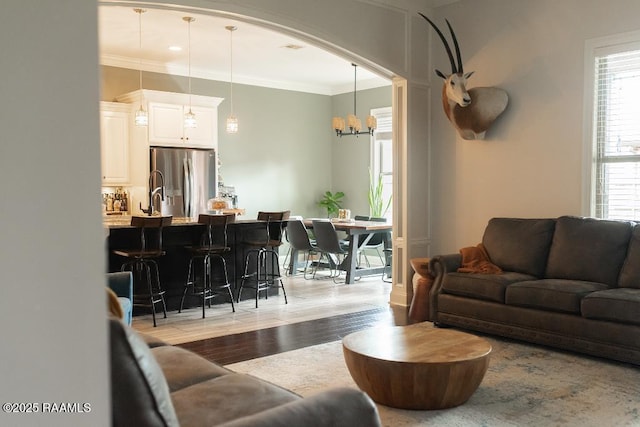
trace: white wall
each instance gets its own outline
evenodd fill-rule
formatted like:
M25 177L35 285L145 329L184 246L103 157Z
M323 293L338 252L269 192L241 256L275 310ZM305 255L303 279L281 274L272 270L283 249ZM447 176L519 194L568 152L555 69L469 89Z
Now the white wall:
M100 178L98 102L99 98L96 3L84 0L73 0L52 2L10 0L3 2L0 17L0 49L1 53L0 106L0 173L1 177L0 228L0 270L2 276L0 306L2 341L0 348L0 394L3 403L90 403L92 412L79 414L19 414L0 412L0 426L67 426L76 425L109 426L107 363L104 242L99 203Z
M445 17L452 23L460 44L466 71L476 70L469 86L498 86L506 90L510 95L509 107L488 133L485 141L466 141L459 138L443 114L439 88L442 80L434 75L432 102L431 164L432 170L432 254L458 251L461 247L478 244L489 218L499 216L534 217L553 217L565 214L590 215L582 211L583 135L584 50L587 39L640 29L640 2L627 0L547 0L525 1L501 0L462 0L457 3L435 9L437 22L444 24ZM433 40L433 66L450 73L449 62L439 41Z

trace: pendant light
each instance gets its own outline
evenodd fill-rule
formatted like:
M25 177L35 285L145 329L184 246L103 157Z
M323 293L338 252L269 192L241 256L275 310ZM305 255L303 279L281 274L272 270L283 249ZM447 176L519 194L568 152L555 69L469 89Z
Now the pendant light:
M135 8L133 11L139 15L138 21L139 27L139 54L138 52L139 60L139 80L140 100L140 104L139 109L135 112L135 126L148 126L148 114L143 105L142 82L142 14L146 12L146 9Z
M232 38L233 32L238 28L235 26L227 26L225 27L230 33L230 114L226 121L226 129L227 133L234 134L238 132L238 122L237 118L234 114L233 109L233 36Z
M370 115L367 116L366 123L368 131L361 131L362 126L360 120L356 114L356 97L357 89L356 91L357 75L357 65L353 63L351 64L354 68L354 89L353 94L354 98L353 105L353 114L348 114L346 124L350 130L347 134L345 131L345 120L341 117L334 117L332 120L332 126L337 136L341 137L347 135L353 135L357 136L361 134L367 134L372 135L377 126L377 120L374 116Z
M192 107L191 103L192 99L191 78L191 23L195 21L195 18L187 16L182 19L188 23L188 81L189 103L189 111L185 114L184 121L184 128L196 128L197 124L195 115L192 111Z

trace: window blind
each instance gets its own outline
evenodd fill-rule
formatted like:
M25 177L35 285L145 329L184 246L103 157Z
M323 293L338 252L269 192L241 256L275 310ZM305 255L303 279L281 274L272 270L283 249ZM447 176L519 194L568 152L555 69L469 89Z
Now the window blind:
M640 220L640 49L595 56L595 89L594 93L595 111L595 158L596 162L595 199L596 216L600 218L613 219Z

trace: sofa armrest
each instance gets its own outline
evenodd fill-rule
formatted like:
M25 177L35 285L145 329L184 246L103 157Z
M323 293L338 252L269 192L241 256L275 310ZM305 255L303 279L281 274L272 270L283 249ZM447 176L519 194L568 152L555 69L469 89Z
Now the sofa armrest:
M461 266L462 260L462 255L459 253L453 254L441 255L431 258L429 264L429 269L434 278L429 294L429 308L430 320L437 323L437 312L438 308L437 303L437 295L441 293L444 276L448 273L455 271Z
M222 424L223 427L276 427L309 426L345 427L360 426L376 427L381 425L376 406L368 396L359 390L350 388L336 388L260 412Z

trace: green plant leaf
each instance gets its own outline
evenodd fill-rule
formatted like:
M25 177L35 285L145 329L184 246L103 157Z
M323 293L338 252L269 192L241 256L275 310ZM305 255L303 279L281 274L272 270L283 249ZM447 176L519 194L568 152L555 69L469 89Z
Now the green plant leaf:
M342 208L341 204L342 198L346 195L340 191L333 193L330 191L326 191L323 196L323 197L318 203L318 205L326 209L328 218L332 214L337 214L340 208Z

